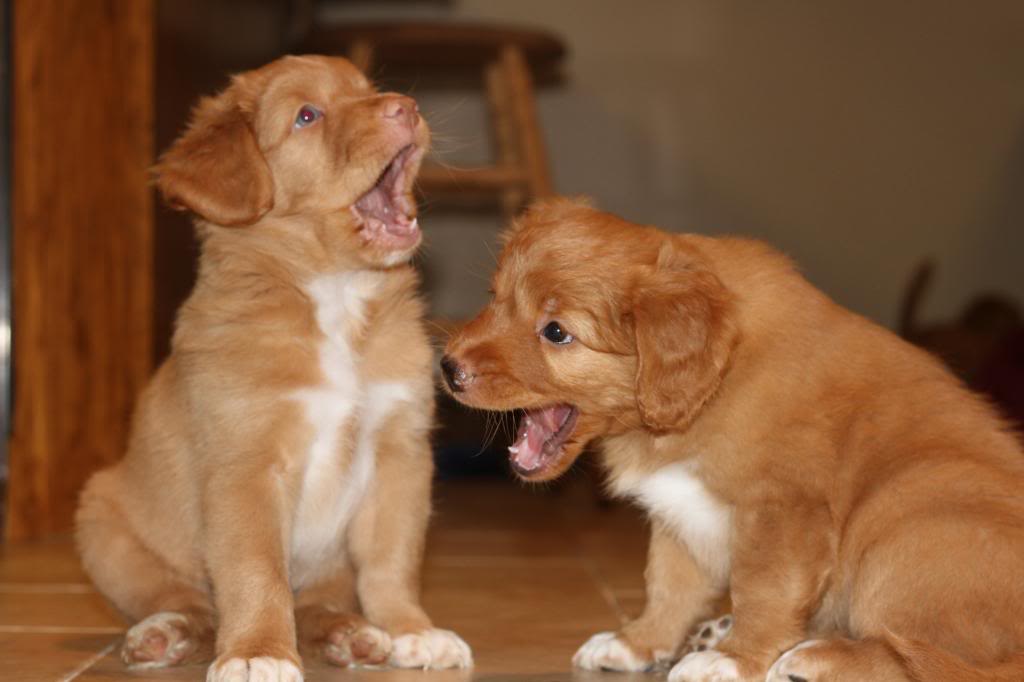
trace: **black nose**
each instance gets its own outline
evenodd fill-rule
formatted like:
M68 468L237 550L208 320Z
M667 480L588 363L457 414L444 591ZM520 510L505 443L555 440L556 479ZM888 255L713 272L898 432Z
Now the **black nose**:
M457 363L450 357L446 355L441 360L441 366L445 381L451 391L456 392L460 392L464 390L465 372L460 369Z

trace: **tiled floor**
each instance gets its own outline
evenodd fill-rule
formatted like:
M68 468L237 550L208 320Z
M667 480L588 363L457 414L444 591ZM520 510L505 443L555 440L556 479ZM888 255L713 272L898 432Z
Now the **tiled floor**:
M554 492L527 488L510 481L478 479L438 484L435 494L436 505L424 575L424 603L438 625L458 631L473 648L477 666L470 672L427 673L416 671L353 671L309 665L307 681L356 680L363 682L412 682L560 680L626 682L633 678L620 674L588 674L571 671L571 654L593 632L616 628L625 617L637 614L643 604L642 573L647 533L639 514L624 506L600 507L585 480ZM116 656L125 624L89 585L66 538L43 543L0 547L0 680L70 680L94 682L131 679L204 680L204 668L199 666L138 674L127 672ZM657 676L643 675L636 678L653 681Z

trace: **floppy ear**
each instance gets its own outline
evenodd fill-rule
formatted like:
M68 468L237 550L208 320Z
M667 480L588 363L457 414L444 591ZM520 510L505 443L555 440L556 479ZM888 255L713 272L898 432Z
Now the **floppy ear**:
M716 391L725 372L732 349L738 337L732 311L732 295L712 272L700 263L673 267L660 264L653 276L642 278L634 292L633 309L635 341L637 354L636 399L642 422L653 431L666 431L684 428Z
M190 210L208 222L223 226L237 226L252 224L273 207L273 182L269 167L259 149L248 118L237 102L232 88L218 96L202 100L196 108L189 128L163 155L154 170L158 187L169 206L179 210Z

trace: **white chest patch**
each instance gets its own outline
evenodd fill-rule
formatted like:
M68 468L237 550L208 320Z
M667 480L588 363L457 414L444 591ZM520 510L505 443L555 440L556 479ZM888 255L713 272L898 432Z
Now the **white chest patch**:
M374 437L383 420L401 403L411 399L411 388L400 382L366 383L360 375L360 359L351 346L349 339L364 323L365 303L374 296L382 275L372 272L359 272L320 277L309 284L308 290L316 305L316 320L325 337L318 351L323 380L320 385L297 391L291 397L303 405L306 418L314 429L303 463L303 476L293 523L291 557L293 586L299 586L314 574L321 561L336 550L348 524L373 478L375 465Z
M720 586L727 584L731 560L730 552L732 509L708 491L701 479L695 475L692 464L678 463L663 467L649 475L625 475L619 478L615 488L633 498L653 515L676 532L680 540L686 544L695 559Z

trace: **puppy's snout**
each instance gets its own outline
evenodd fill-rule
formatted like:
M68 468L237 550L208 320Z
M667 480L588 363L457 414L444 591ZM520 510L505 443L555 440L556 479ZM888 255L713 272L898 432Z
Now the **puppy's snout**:
M441 361L441 366L445 381L449 388L453 392L462 392L470 382L471 378L465 369L459 363L449 356L445 355Z
M385 119L389 119L406 126L411 130L415 128L419 121L418 105L414 100L408 97L399 95L396 95L385 100L380 112Z

